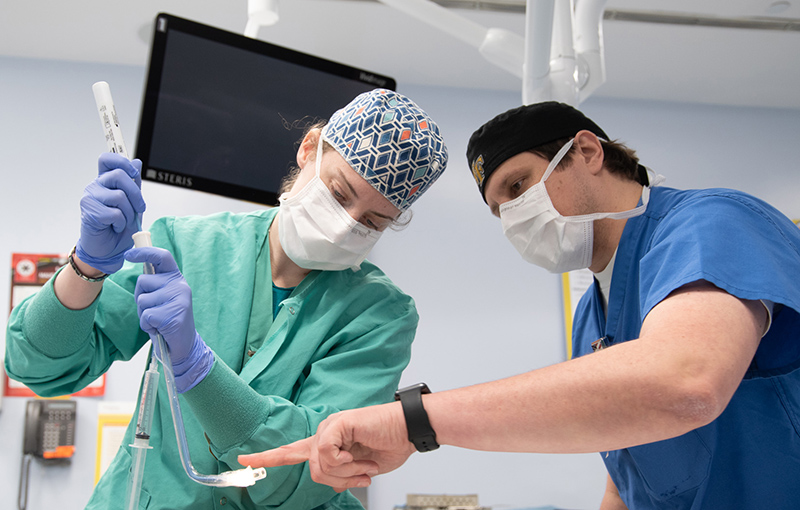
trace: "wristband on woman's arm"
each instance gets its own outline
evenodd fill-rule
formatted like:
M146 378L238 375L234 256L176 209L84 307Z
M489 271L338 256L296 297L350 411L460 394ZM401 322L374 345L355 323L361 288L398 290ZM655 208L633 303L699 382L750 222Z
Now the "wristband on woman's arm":
M96 277L90 277L84 274L78 267L74 260L75 252L77 247L73 247L68 257L69 264L77 275L82 279L88 282L96 283L97 282L101 282L107 278L110 274L103 273Z

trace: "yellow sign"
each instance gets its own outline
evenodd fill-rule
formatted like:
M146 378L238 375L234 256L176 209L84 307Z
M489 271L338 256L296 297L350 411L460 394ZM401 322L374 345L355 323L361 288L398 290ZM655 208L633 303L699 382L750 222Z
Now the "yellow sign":
M97 484L100 478L112 461L121 445L128 425L132 417L135 406L135 402L101 402L98 406L97 453L95 475L95 484Z
M575 311L581 297L593 282L593 274L587 269L583 269L562 274L562 286L565 326L566 348L566 357L568 360L572 358L572 327Z

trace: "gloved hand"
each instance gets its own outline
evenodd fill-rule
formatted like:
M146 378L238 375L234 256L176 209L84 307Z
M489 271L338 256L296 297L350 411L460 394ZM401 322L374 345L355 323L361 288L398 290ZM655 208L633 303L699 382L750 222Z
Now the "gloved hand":
M76 254L80 260L98 270L109 274L118 271L124 262L124 252L133 246L131 235L140 229L137 219L145 210L145 204L141 192L141 160L130 161L125 157L112 153L103 153L98 160L99 176L86 187L80 203L81 211L81 222L80 237L76 246Z
M193 315L191 290L180 271L171 253L163 249L154 247L132 248L124 255L129 262L148 262L153 264L156 274L139 276L135 289L135 297L141 327L153 340L158 332L162 335L169 350L178 393L182 393L192 388L202 381L211 369L214 361L214 353L205 343L195 329Z

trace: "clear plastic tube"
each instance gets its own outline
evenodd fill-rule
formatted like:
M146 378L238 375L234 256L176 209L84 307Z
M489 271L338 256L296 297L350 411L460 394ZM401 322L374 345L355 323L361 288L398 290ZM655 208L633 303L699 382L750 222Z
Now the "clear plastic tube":
M147 450L151 449L149 442L157 391L159 372L155 356L151 356L150 363L143 380L134 442L131 446L132 464L126 491L125 510L137 510L139 502ZM130 158L123 139L119 121L108 83L104 81L94 83L92 87L99 116L107 144L108 151ZM141 230L141 215L136 214L136 223Z
M126 491L126 510L137 510L139 502L147 450L151 448L149 442L157 393L159 373L154 349L143 382L134 442L131 446L132 464ZM246 487L265 477L267 472L262 468L254 470L249 467L216 475L200 475L193 467L191 462L169 355L163 338L159 334L154 342L163 354L162 361L165 371L167 389L180 456L183 466L190 478L201 484L224 487L229 486ZM130 157L125 145L116 111L108 83L102 81L95 83L92 87L101 124L103 128L109 152L116 153L128 158ZM133 237L135 247L152 246L149 232L137 232ZM151 264L145 264L145 273L153 274L154 270ZM136 221L140 230L142 218L137 214Z
M223 487L232 486L243 487L250 486L267 475L263 467L253 470L250 466L239 470L223 472L217 475L202 475L195 470L191 463L185 430L173 374L170 356L165 342L162 336L158 333L156 340L164 369L167 390L173 419L173 423L179 448L179 453L182 464L188 476L195 481L204 485Z
M266 472L264 468L253 469L249 466L245 468L213 475L207 475L199 474L192 465L181 411L168 348L161 334L157 334L154 343L154 352L158 352L164 371L166 385L181 462L188 476L197 483L210 486L223 487L233 486L240 487L252 486L257 481L266 477ZM136 247L152 246L149 232L143 231L133 235L134 243ZM144 263L144 274L155 274L152 264Z

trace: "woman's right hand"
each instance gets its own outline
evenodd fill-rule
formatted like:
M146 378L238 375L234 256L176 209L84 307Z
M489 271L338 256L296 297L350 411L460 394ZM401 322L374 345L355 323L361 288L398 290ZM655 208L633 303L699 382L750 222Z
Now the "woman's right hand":
M104 153L98 159L99 176L85 188L80 204L81 210L81 222L80 237L76 246L76 255L83 262L100 271L110 274L119 270L123 266L125 252L133 246L132 234L140 230L139 218L146 208L141 192L141 161L137 159L131 161L124 157L113 153Z

